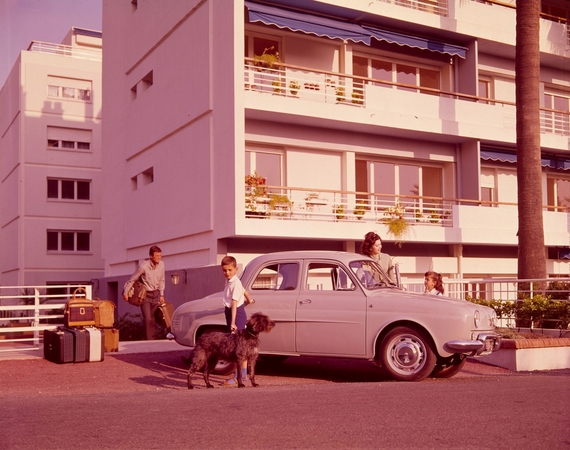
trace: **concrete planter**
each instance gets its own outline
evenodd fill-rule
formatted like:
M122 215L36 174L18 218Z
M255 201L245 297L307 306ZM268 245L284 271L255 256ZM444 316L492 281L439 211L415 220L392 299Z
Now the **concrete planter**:
M499 351L486 356L477 358L477 360L514 371L524 371L547 370L566 369L570 368L570 338L542 338L540 339L507 339L503 340Z

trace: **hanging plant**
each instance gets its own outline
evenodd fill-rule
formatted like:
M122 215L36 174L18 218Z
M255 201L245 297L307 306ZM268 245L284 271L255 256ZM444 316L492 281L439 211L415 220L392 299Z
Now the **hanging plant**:
M289 85L290 93L293 95L297 95L298 92L300 88L300 84L295 80L291 80Z
M388 233L393 235L398 246L401 247L403 240L409 229L409 225L404 217L405 213L405 207L397 198L395 205L393 207L387 208L381 221L387 225L388 229Z
M366 205L364 200L357 200L353 213L358 218L356 219L361 220L363 216L369 209L370 208Z

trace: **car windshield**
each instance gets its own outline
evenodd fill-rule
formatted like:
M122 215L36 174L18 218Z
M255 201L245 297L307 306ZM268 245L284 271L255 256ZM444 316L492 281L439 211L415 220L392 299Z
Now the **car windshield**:
M350 268L353 272L360 283L367 289L378 289L384 287L391 287L395 284L391 282L386 274L376 262L371 260L360 260L358 261L354 261L350 263Z

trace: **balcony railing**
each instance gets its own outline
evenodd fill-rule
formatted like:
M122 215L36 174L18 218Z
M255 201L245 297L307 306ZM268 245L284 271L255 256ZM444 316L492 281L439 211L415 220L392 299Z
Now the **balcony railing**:
M442 16L448 16L448 4L447 0L375 0L377 1L381 1L385 3L389 3L404 7Z
M514 127L516 120L515 103L506 101L435 89L419 86L387 81L371 78L320 70L277 62L270 67L262 67L257 65L254 59L245 57L244 74L244 90L253 92L307 101L331 104L338 104L361 108L374 109L374 102L367 102L368 89L398 89L463 101L483 103L505 109L505 115L504 120ZM570 112L545 108L541 108L541 132L547 134L556 134L570 137ZM513 112L507 111L506 107L511 108Z
M377 193L276 186L264 186L263 194L246 184L245 189L245 217L287 220L300 220L337 222L356 221L388 224L393 219L403 218L409 225L416 226L420 225L444 227L453 225L454 205L481 207L516 207L518 203L435 197L408 195L382 194ZM570 207L549 205L544 205L542 210L566 213L570 212Z
M102 50L94 50L69 46L67 45L50 43L38 41L32 41L27 50L34 52L47 53L56 55L76 58L97 61L102 61Z

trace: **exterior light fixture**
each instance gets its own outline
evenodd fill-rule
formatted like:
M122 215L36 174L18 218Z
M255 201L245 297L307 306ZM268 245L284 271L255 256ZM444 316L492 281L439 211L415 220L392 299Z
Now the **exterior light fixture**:
M171 275L171 280L172 284L176 286L177 285L180 283L181 276L176 271L175 273ZM183 283L186 284L187 282L187 274L186 270L182 270L181 272L183 272Z

